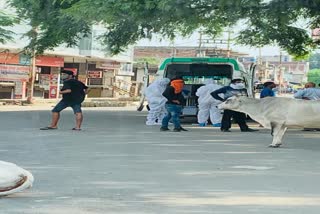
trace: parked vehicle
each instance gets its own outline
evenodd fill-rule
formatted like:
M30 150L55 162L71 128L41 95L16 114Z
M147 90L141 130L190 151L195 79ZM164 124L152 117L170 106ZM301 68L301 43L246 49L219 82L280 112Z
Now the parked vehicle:
M186 105L183 110L183 116L196 116L198 111L198 105L196 93L197 89L203 85L206 79L213 79L219 84L223 86L229 85L232 79L238 78L242 78L246 83L247 90L250 97L254 97L253 88L253 84L252 77L254 69L254 66L251 66L250 70L246 71L243 65L235 59L231 58L166 58L163 62L159 67L157 74L157 78L167 78L171 79L178 76L183 78L185 82L184 91L189 93L184 94L187 100Z

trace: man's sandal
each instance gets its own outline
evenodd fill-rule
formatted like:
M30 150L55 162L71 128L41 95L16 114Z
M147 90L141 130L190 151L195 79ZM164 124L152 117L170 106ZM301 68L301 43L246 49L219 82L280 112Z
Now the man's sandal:
M40 130L56 130L58 128L48 127L44 127L40 128Z

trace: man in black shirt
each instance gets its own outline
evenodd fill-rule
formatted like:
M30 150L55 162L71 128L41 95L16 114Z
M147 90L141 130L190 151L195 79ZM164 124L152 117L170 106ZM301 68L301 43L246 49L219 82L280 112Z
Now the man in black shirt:
M79 81L75 79L72 71L64 70L61 72L62 78L64 80L62 90L61 88L60 94L62 94L62 100L56 105L52 111L52 120L51 125L47 127L41 128L41 130L48 130L57 129L58 122L60 117L60 112L64 109L68 107L72 108L76 117L76 124L75 128L72 129L80 131L81 129L81 125L83 120L83 116L81 108L81 104L84 100L87 92L88 87L86 85Z
M176 78L171 80L170 84L165 90L162 95L167 99L166 106L167 113L165 117L164 117L162 121L162 125L160 129L162 131L167 131L169 130L168 125L171 118L174 125L174 129L173 130L174 132L187 131L187 130L181 127L180 120L180 113L181 115L183 105L185 105L185 100L182 94L182 91L184 86L184 82L182 78Z
M231 82L230 86L226 86L212 92L211 95L213 98L219 100L223 102L229 98L233 96L247 96L247 91L244 84L242 79L233 79ZM220 128L222 132L230 132L231 124L231 120L233 117L238 124L241 130L241 132L250 132L259 131L254 129L249 128L246 122L246 115L243 113L225 109L224 111L221 123L221 128ZM223 98L219 96L219 94L224 95L224 97Z

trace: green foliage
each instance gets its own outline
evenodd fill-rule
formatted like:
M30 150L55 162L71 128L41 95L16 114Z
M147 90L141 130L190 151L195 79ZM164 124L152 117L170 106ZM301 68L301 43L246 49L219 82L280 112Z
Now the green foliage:
M317 86L320 82L320 69L314 69L310 70L307 74L308 78L308 82L313 82L317 84Z
M9 27L14 25L18 21L13 17L9 16L6 14L0 11L0 43L5 43L7 41L12 40L12 35L15 34L11 31L5 28L5 27Z
M146 62L150 65L154 65L158 66L161 62L161 59L156 57L144 57L140 58L138 58L138 59L134 61L137 62L135 63L142 64Z
M256 14L252 14L252 16L248 18L248 27L242 31L238 39L239 43L248 45L261 46L275 43L292 55L297 57L303 58L307 57L311 50L315 48L315 44L312 40L307 29L303 29L296 26L296 23L304 17L308 19L310 15L307 11L306 13L308 5L303 6L302 1L295 1L297 0L287 1L274 0L269 2L270 3L261 4Z
M80 0L70 9L67 12L79 18L105 24L108 30L104 37L103 41L108 45L112 53L118 53L128 46L143 38L151 38L155 34L160 34L166 39L174 39L179 34L186 36L189 35L201 27L206 26L203 32L213 35L220 34L224 27L228 26L236 22L241 14L232 12L226 13L222 8L230 8L225 5L233 1L217 0L212 1L176 0L162 0L158 1L150 0L97 0L93 2L90 0ZM79 14L78 11L87 11L84 13ZM217 10L217 5L220 7Z
M305 58L318 43L311 40L308 30L295 26L296 22L302 19L307 20L311 20L308 24L313 27L319 27L320 13L316 6L315 1L309 1L293 0L289 1L275 0L268 1L258 0L204 0L200 1L194 0L160 0L156 1L152 0L95 0L94 3L90 0L80 0L67 11L79 18L84 18L93 22L105 23L108 31L104 36L103 41L108 44L112 53L117 53L121 51L130 44L134 44L138 40L144 38L151 38L153 34L160 34L167 39L171 39L180 34L186 36L199 29L214 37L220 34L225 28L234 26L241 21L241 23L245 23L246 27L239 35L237 41L242 44L261 47L265 45L276 44L289 53L299 58ZM87 11L80 15L77 11Z
M237 39L238 43L253 46L261 47L265 45L276 44L297 58L306 57L320 42L312 40L307 29L320 27L320 13L318 0L310 0L306 1L298 0L285 1L281 0L200 0L93 0L9 0L12 6L16 7L20 17L29 20L32 29L27 35L32 39L28 48L37 50L39 53L63 43L74 45L82 35L90 32L90 25L95 24L105 25L107 31L101 38L111 53L116 54L122 51L128 46L144 38L151 38L155 34L160 34L165 39L173 39L178 35L187 36L200 29L206 34L215 37L227 28L243 23L244 27ZM299 26L295 23L305 20L305 26Z
M70 15L63 13L63 10L70 8L75 1L53 0L55 1L47 0L10 0L10 5L16 8L17 13L20 18L25 21L31 26L31 30L24 35L30 38L30 43L25 49L31 53L36 50L36 54L42 54L45 50L54 48L63 43L65 43L70 46L78 44L78 40L84 35L88 34L90 32L91 26L86 20L76 20Z

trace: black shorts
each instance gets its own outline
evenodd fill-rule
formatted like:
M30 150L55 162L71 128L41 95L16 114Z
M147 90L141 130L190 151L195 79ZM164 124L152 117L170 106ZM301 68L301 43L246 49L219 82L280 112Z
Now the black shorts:
M81 113L82 112L81 107L81 103L79 104L69 104L65 102L62 100L53 108L52 112L54 112L58 113L65 109L65 108L70 107L73 109L74 114L79 113Z

